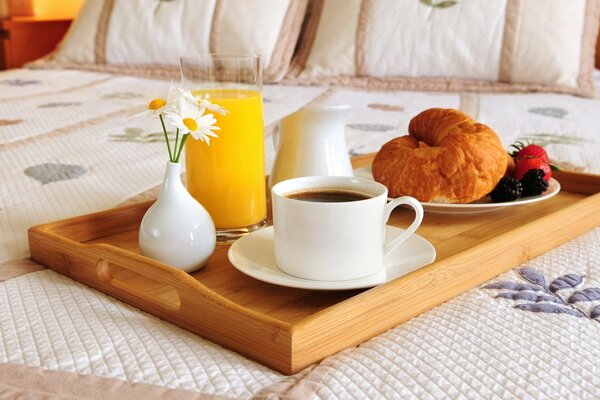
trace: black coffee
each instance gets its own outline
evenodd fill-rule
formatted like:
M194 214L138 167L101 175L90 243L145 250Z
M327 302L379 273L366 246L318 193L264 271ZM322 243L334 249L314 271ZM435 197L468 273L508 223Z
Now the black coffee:
M313 202L323 202L327 203L346 202L350 202L363 200L371 198L372 196L360 193L337 189L320 189L318 190L308 190L289 194L285 196L292 199Z

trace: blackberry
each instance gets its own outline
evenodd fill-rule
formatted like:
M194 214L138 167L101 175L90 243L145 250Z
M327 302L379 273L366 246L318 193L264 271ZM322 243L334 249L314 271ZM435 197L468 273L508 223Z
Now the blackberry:
M493 202L502 202L511 201L516 199L520 197L523 191L523 187L520 181L512 177L503 177L492 191L490 195Z
M544 179L545 171L541 169L533 169L526 172L522 177L521 181L523 188L523 197L526 197L540 195L548 189L548 182Z

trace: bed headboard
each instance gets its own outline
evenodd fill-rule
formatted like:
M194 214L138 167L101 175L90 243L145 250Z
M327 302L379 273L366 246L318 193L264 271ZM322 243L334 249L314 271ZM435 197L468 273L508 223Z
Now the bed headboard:
M600 69L600 33L597 40L596 48L595 63L596 68Z

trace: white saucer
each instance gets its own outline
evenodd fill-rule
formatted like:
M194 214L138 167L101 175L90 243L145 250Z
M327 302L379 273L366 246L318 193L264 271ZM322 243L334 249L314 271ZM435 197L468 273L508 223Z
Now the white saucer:
M548 189L540 195L528 197L507 202L494 203L488 195L483 198L474 202L465 204L451 204L437 203L421 202L425 212L445 214L476 214L489 212L498 210L506 207L510 207L534 203L546 200L558 194L561 188L559 183L555 178L550 178ZM354 170L354 175L357 177L373 180L372 172L370 167L359 168Z
M295 277L282 272L275 263L273 236L274 232L272 226L253 232L237 240L230 248L228 252L228 257L231 263L241 272L254 278L265 282L288 287L317 290L342 290L366 288L377 286L402 276L431 263L435 260L436 252L432 244L420 236L413 234L389 255L385 263L385 268L373 275L364 278L342 281L325 281L309 280ZM396 227L386 226L386 233L388 240L401 234L404 230Z

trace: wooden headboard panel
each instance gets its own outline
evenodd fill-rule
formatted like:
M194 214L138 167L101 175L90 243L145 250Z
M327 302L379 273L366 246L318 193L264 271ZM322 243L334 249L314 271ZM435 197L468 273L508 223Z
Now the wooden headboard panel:
M595 64L596 68L600 69L600 34L597 41L596 49Z

